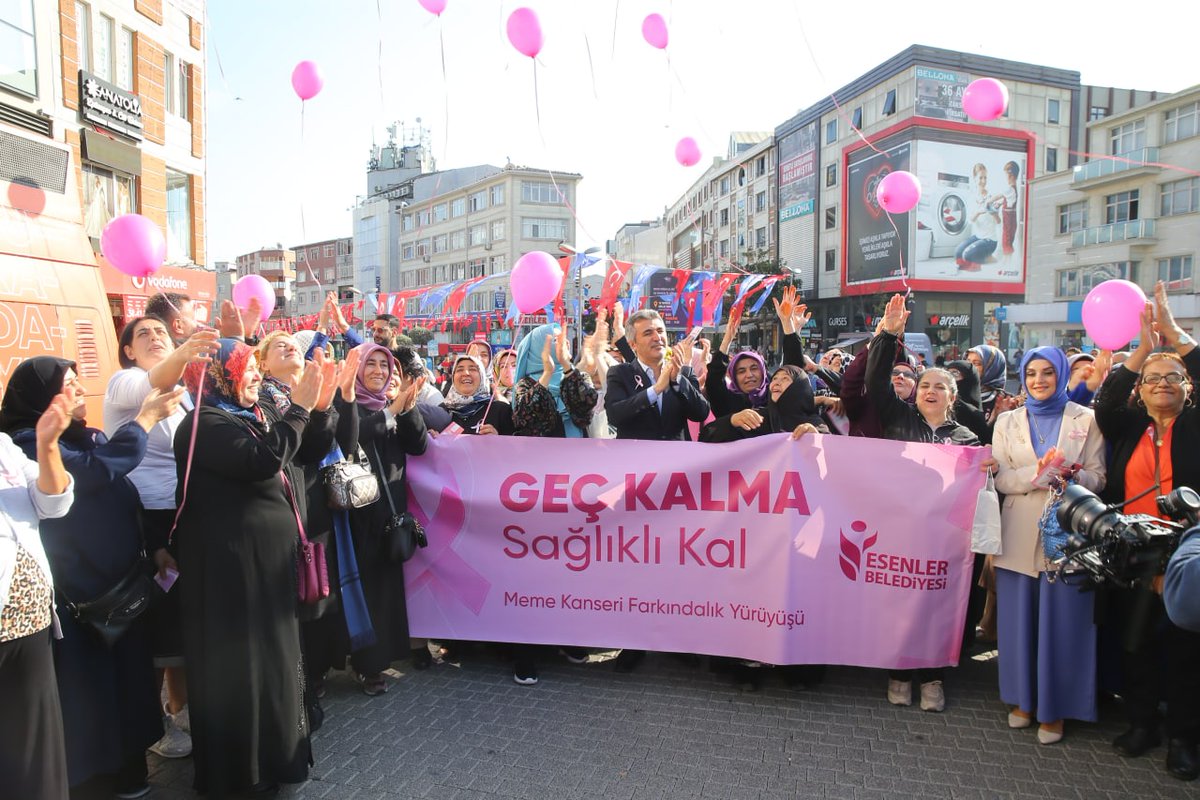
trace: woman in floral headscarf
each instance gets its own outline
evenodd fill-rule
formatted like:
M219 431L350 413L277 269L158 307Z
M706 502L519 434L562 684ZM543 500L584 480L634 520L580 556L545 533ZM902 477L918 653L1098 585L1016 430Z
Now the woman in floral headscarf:
M512 402L513 390L515 383L515 370L517 358L517 351L511 348L499 351L493 360L490 368L493 390L496 397L510 403Z
M463 432L470 434L490 434L511 435L514 431L512 411L507 403L495 401L491 392L487 369L477 357L459 353L452 361L450 369L450 386L442 405L450 414L453 422L462 428Z
M307 367L291 392L289 408L281 413L273 402L258 403L261 379L254 350L238 340L221 339L211 362L189 364L183 379L193 397L200 396L200 409L181 422L174 442L178 479L179 518L174 534L179 544L179 569L189 580L182 585L182 623L191 714L196 790L217 799L242 791L265 791L280 783L305 781L311 756L297 615L296 575L300 520L305 518L303 479L298 463L320 458L331 448L333 433L328 413L334 389L333 364Z
M1003 351L993 346L984 344L969 349L965 359L970 362L978 374L981 388L981 406L984 414L993 420L996 416L993 412L998 398L1004 394L1007 375L1007 364Z

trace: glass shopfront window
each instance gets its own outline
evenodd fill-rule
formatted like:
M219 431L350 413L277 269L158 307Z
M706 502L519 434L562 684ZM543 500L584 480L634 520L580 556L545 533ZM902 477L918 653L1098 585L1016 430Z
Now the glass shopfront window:
M972 305L969 300L931 300L926 302L924 331L929 337L935 362L940 358L946 361L956 360L964 358L967 350L974 345L971 341Z
M84 162L82 166L84 186L84 225L88 236L94 240L93 245L98 248L98 242L104 228L111 219L137 210L137 179L132 177Z

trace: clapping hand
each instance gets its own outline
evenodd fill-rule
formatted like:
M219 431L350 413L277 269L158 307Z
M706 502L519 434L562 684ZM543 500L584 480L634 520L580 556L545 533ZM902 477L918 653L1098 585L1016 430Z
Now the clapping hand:
M410 381L408 386L404 387L402 382L390 406L394 414L398 415L411 411L416 405L421 390L425 383L425 376L420 376Z
M322 379L322 387L314 407L317 411L327 411L332 404L334 394L338 390L341 377L341 365L331 359L327 359L323 349L319 348L314 351L314 357L312 363L320 368Z
M173 390L166 393L154 388L145 398L135 420L142 428L148 432L159 422L172 416L176 411L181 403L186 391L183 387L177 387Z
M352 348L341 366L341 375L338 384L343 400L348 403L355 402L356 381L362 353L358 348Z
M316 406L322 392L324 378L323 373L323 367L315 362L306 362L304 369L298 381L291 394L291 403L311 412Z

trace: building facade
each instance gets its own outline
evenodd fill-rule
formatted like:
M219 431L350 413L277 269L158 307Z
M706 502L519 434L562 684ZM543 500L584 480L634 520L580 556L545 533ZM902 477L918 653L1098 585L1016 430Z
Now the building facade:
M320 313L326 293L333 292L340 298L347 294L354 283L353 252L353 240L350 236L295 246L291 248L295 254L296 281L295 286L295 314L301 316Z
M259 275L268 281L275 295L275 306L270 316L271 319L297 316L300 314L296 292L296 251L277 245L273 247L265 247L251 253L240 255L236 258L236 278L239 279L252 274Z
M606 252L610 257L622 262L660 266L666 266L669 262L667 254L667 230L662 219L624 224L607 243Z
M1087 124L1087 140L1096 156L1068 171L1035 179L1030 186L1030 255L1039 268L1031 271L1024 302L1005 309L1011 328L1009 346L1026 348L1042 345L1092 347L1081 320L1082 302L1092 288L1105 280L1116 278L1137 282L1150 296L1158 279L1166 282L1174 315L1185 329L1196 332L1200 323L1200 305L1194 273L1200 238L1200 180L1195 173L1200 160L1200 85L1115 114L1102 116Z

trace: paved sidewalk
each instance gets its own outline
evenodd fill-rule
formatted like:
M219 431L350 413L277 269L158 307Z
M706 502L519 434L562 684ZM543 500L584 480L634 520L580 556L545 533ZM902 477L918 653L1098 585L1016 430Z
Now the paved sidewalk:
M948 673L946 713L934 714L889 705L885 697L886 675L878 670L832 667L823 685L809 690L790 690L773 674L760 692L739 692L726 677L655 653L632 675L618 675L605 662L574 666L546 651L539 685L527 688L512 683L510 665L489 651L471 649L460 667L442 663L427 671L398 673L386 695L368 699L345 673L335 673L328 682L325 726L313 737L316 762L310 782L281 791L282 798L487 800L601 798L620 800L704 798L1055 798L1197 798L1200 783L1181 783L1164 772L1165 746L1140 759L1123 759L1112 751L1108 741L1123 729L1119 706L1105 705L1101 724L1068 723L1066 739L1056 746L1038 746L1034 729L1011 731L997 693L995 661L976 660ZM152 756L153 798L191 800L191 759L168 761Z

